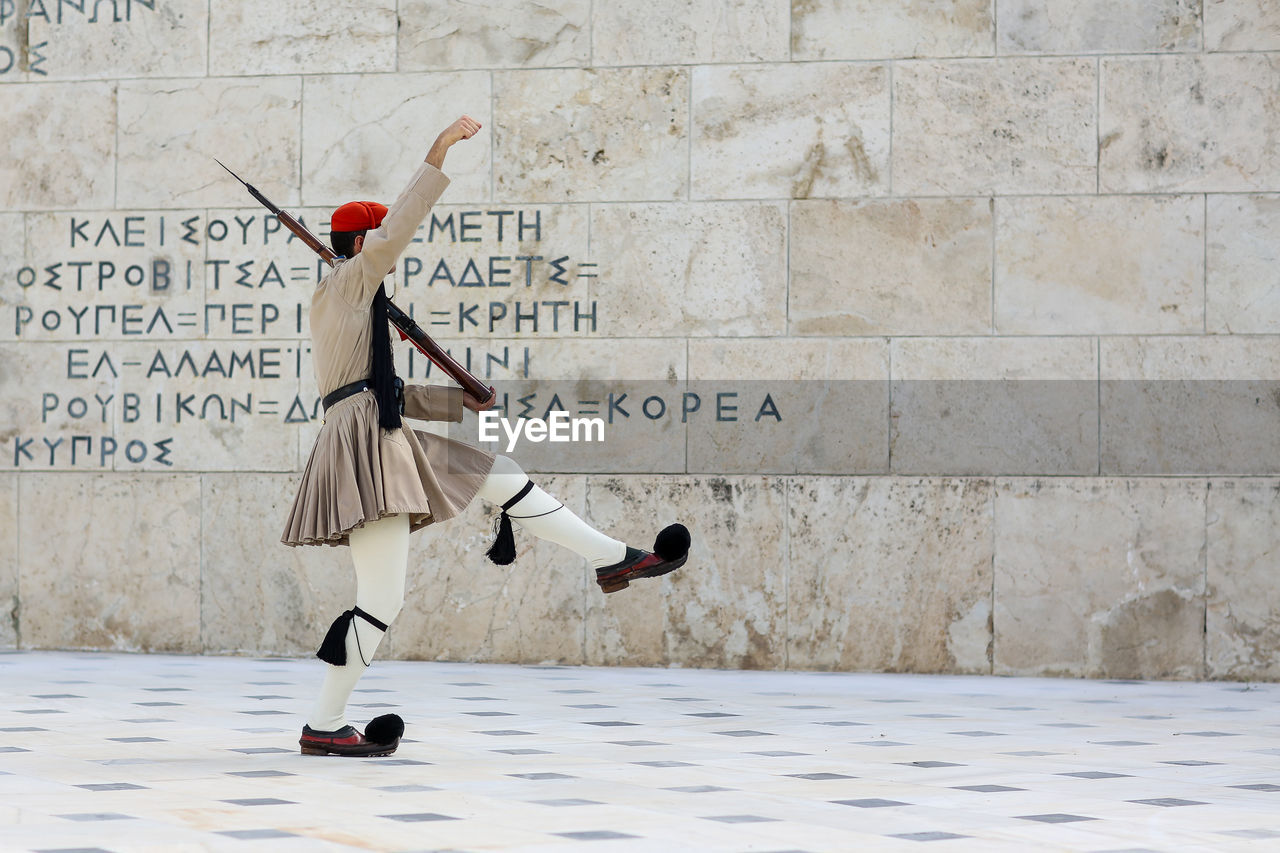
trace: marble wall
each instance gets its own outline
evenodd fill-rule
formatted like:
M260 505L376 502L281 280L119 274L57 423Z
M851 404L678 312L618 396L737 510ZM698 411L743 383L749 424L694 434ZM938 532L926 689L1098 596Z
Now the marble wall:
M218 157L325 237L330 209L349 198L393 199L443 126L465 111L485 128L447 156L451 186L393 273L395 301L501 394L504 415L563 409L607 420L608 441L512 450L567 506L613 534L643 547L659 527L680 519L695 533L687 569L605 598L575 555L523 535L516 564L497 568L484 560L494 514L482 504L414 538L406 606L382 650L388 657L568 664L867 670L1138 678L1280 679L1280 234L1280 10L1262 0L918 0L517 0L343 0L327 3L182 0L0 1L0 109L6 117L0 172L0 647L308 655L354 588L346 550L280 546L281 525L320 423L306 308L320 264L213 161ZM439 382L439 372L402 345L396 358L410 382ZM474 419L447 433L475 443Z

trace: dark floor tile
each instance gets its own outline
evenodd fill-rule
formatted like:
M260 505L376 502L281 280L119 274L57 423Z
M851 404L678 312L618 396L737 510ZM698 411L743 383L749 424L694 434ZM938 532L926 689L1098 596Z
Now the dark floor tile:
M240 840L262 840L292 837L296 837L294 833L270 828L263 829L229 830L217 831L217 834Z
M501 754L516 755L554 754L551 751L529 748L515 748L511 749L499 749L490 751Z
M442 789L433 786L414 784L404 784L400 785L393 785L374 788L378 790L391 793L412 793L437 791Z
M965 766L967 765L943 761L927 760L925 761L903 762L896 762L903 766L908 766L924 768L932 768L955 767Z
M1019 819L1053 824L1083 821L1090 821L1097 820L1097 818L1070 814L1056 813L1034 815L1014 816Z
M535 804L553 807L566 807L588 805L603 805L603 803L586 799L574 798L562 798L560 799L554 799L531 801Z
M1070 772L1055 774L1057 775L1088 779L1121 778L1131 778L1130 774L1122 774L1099 771L1079 771L1075 772Z
M1257 784L1233 785L1228 787L1246 790L1262 791L1267 792L1275 792L1280 791L1280 785L1268 783L1261 783Z
M226 799L221 801L229 804L243 806L256 806L273 805L296 804L294 801L265 797L259 798L248 798Z
M667 760L665 761L640 761L631 763L638 765L661 768L680 767L689 767L698 765L680 761Z
M696 785L694 786L670 787L661 789L663 790L682 793L703 793L731 791L735 789L711 785Z
M774 733L751 730L732 730L716 732L713 734L732 737L751 737L774 736Z
M815 773L784 774L790 777L809 780L820 781L842 779L851 779L856 777L841 774L826 772L813 772Z
M538 781L579 778L574 776L552 772L539 772L537 773L513 774L506 774L511 777Z
M1144 804L1163 807L1174 807L1198 805L1206 805L1206 802L1188 800L1177 798L1153 798L1149 799L1128 800L1127 802L1138 804Z
M56 816L66 820L81 822L110 821L119 820L129 820L136 819L131 816L117 813L71 813Z
M971 731L962 731L948 732L948 734L959 736L974 737L984 737L1007 736L1003 733L994 732L982 730L973 730Z
M617 840L639 838L640 836L631 835L607 830L590 830L588 831L564 832L554 833L552 834L572 840L584 841L603 840Z
M623 740L621 741L610 741L608 742L615 745L632 746L647 746L670 745L663 742L657 742L645 740Z
M877 798L866 798L862 799L856 799L832 801L837 804L852 806L860 808L876 808L911 805L909 803Z
M137 737L117 737L107 738L107 740L120 743L147 743L166 742L162 739L144 736Z
M1007 792L1026 791L1027 789L1006 786L995 784L978 784L980 785L962 786L954 786L954 790L962 790L974 792L988 793Z
M135 790L147 790L147 787L131 783L94 783L77 785L76 787L91 791L112 791Z
M1223 762L1217 762L1201 760L1176 760L1174 761L1163 761L1159 763L1180 766L1221 766Z
M717 816L704 816L700 819L730 824L773 822L777 822L779 819L753 815L721 815Z
M625 727L638 726L639 724L623 721L584 721L583 724L600 727Z
M282 771L266 769L266 770L233 771L226 774L228 775L247 778L267 778L295 776L296 774Z
M519 730L491 730L489 731L482 731L477 733L492 736L530 736L535 733Z
M460 818L434 813L410 813L406 814L378 815L383 818L403 822L427 822L459 820Z
M953 833L936 831L930 831L928 832L922 832L906 833L887 836L888 837L921 842L938 841L972 837Z
M228 750L235 752L245 754L293 754L296 750L273 747L255 747L253 748L235 748Z

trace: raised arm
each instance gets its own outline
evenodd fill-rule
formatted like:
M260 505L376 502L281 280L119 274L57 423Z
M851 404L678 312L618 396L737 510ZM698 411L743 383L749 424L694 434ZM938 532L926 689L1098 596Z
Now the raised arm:
M411 241L418 227L449 184L449 180L441 171L446 153L453 144L472 137L479 131L481 124L464 115L448 127L437 137L420 168L408 186L390 207L380 226L366 234L361 251L354 260L360 263L362 288L361 301L366 304L373 296L382 280L392 272L399 257Z

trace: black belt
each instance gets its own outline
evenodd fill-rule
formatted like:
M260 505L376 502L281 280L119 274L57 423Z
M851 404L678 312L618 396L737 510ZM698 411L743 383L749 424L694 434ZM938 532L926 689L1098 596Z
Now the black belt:
M343 386L333 391L325 396L322 401L323 408L326 412L334 405L340 401L372 387L368 380L359 380L359 381Z
M334 390L323 398L322 403L323 408L326 412L335 404L366 389L371 389L373 385L367 380L359 380ZM400 412L404 412L403 380L399 377L395 377L394 381L396 398Z

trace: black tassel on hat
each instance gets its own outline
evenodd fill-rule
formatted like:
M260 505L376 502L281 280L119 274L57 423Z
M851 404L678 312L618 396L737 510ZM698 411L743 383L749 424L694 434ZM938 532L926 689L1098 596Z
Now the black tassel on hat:
M496 539L488 550L487 555L492 562L498 565L510 565L516 557L516 551L512 526L508 511L518 503L535 487L530 479L521 490L509 500L502 504L502 511L495 526Z

